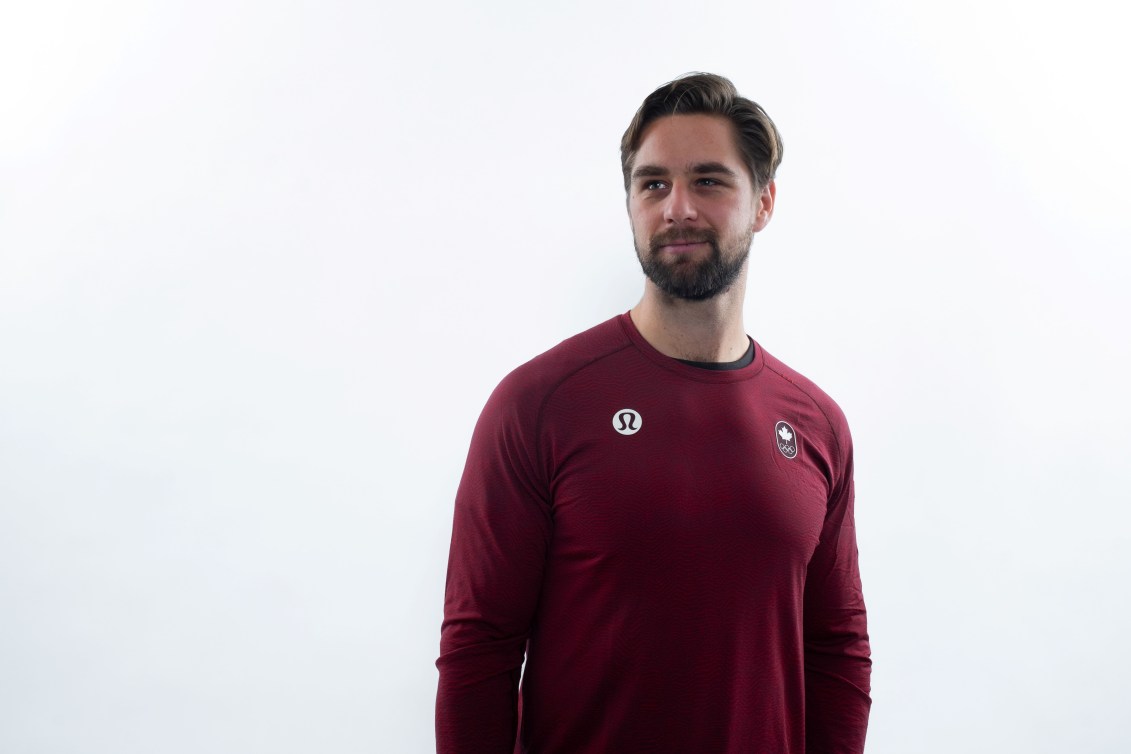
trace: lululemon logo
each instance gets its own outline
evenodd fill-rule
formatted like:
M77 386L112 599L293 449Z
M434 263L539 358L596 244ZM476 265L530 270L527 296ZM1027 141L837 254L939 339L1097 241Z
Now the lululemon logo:
M630 409L623 409L618 411L614 414L612 422L615 430L622 435L632 435L639 431L642 424L642 420L640 415L637 411Z
M782 455L788 459L792 459L796 457L798 450L798 442L795 431L791 425L784 421L778 421L775 427L775 440L778 448Z

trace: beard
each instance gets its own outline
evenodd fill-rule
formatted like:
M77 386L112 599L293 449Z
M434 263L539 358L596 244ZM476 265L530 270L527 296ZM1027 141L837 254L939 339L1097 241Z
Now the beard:
M737 280L748 257L753 234L750 230L725 250L720 247L717 233L711 229L689 230L685 229L662 232L652 237L646 250L636 243L636 251L644 273L661 291L673 297L694 301L707 300L729 289ZM709 245L710 253L706 259L698 260L683 258L664 260L661 248L666 245L681 242L701 242Z

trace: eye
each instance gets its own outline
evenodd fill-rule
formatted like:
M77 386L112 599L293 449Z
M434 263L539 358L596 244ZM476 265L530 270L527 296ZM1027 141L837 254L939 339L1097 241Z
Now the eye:
M646 182L643 186L644 191L653 191L660 190L667 187L665 181L656 180Z
M699 185L709 187L713 187L723 185L719 180L712 178L700 178L698 181Z

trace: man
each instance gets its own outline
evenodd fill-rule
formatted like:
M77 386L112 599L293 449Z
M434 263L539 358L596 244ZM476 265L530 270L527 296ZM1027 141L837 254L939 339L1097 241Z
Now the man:
M566 754L660 752L691 754L862 752L868 716L870 661L853 523L852 449L848 428L837 405L812 383L771 356L745 334L742 314L752 236L766 227L773 213L782 147L778 131L766 113L719 75L693 74L669 83L648 96L623 137L621 151L631 228L646 280L643 298L631 311L574 337L512 372L493 393L476 427L456 502L439 665L437 739L439 752Z

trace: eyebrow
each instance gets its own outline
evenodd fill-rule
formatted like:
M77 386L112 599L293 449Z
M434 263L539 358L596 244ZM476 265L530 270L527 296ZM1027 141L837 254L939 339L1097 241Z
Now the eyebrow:
M646 177L661 177L668 175L668 170L662 167L655 165L641 165L633 170L632 177L634 179Z
M693 166L691 172L695 174L722 174L734 177L739 177L736 173L724 164L717 162L708 162L706 163L700 163Z
M690 172L697 175L710 174L721 174L737 178L736 172L720 162L696 163L690 167ZM656 177L662 177L668 175L670 171L666 168L656 165L641 165L633 170L632 179Z

